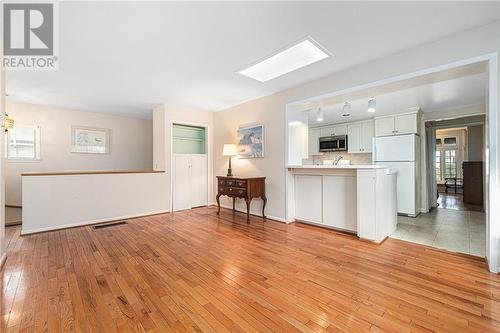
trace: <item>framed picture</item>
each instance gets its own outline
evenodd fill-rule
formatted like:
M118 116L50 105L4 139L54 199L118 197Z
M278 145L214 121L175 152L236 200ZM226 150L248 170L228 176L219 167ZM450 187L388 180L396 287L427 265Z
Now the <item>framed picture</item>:
M102 154L109 154L110 133L110 129L95 128L87 127L76 126L72 126L71 133L71 152L74 153Z
M240 158L260 158L264 157L264 127L261 123L256 125L244 126L240 126L237 133L238 139L238 151Z

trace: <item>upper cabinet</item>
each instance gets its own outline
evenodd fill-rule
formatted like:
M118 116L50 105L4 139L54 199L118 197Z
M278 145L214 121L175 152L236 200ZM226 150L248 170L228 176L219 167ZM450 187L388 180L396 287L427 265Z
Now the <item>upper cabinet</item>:
M380 117L375 119L375 136L387 136L407 134L419 134L419 125L420 113L416 112L411 113Z
M374 136L374 124L372 120L367 122L355 123L348 125L348 153L372 153L372 140Z
M332 136L343 135L347 135L348 130L348 126L345 124L341 125L338 125L320 128L320 135L321 137Z
M319 147L320 129L318 128L309 128L308 139L308 155L318 155L319 153Z

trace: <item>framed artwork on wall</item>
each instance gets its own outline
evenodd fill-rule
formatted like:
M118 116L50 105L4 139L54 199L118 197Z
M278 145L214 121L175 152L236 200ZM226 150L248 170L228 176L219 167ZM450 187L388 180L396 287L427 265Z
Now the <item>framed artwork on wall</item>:
M264 126L261 124L253 124L255 125L240 126L237 132L238 142L238 153L241 158L260 158L264 157Z
M78 126L72 126L71 131L71 152L74 153L101 154L108 154L110 150L110 129L97 128Z

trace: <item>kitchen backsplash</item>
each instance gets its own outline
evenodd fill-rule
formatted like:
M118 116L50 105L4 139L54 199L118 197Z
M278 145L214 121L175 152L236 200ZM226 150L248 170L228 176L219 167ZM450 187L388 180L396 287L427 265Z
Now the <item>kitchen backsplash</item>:
M344 152L331 152L320 155L314 156L303 160L303 164L322 164L322 160L335 160L339 155L343 157L344 160L350 160L352 164L373 164L372 157L372 153L356 154L351 154Z

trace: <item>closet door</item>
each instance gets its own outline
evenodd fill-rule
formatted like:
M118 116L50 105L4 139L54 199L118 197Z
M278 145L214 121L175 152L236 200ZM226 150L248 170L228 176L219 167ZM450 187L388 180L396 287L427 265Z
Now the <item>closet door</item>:
M173 187L173 211L188 209L192 208L191 201L191 185L190 170L191 170L190 166L191 154L174 154Z
M207 155L203 154L191 154L191 166L190 170L191 176L191 207L207 206L208 202L208 198L207 159Z

